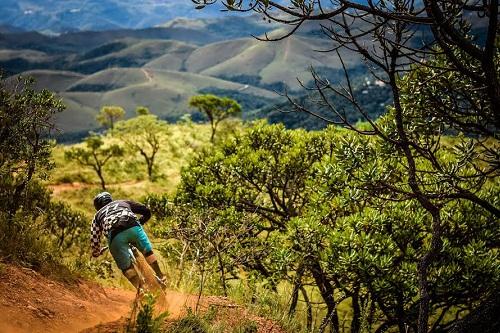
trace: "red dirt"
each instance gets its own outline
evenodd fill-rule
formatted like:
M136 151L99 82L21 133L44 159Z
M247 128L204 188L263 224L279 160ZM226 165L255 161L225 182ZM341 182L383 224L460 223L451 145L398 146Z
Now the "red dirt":
M13 333L30 332L34 333L41 332L45 333L58 332L78 332L86 328L95 326L100 323L114 321L128 314L131 303L135 296L134 292L112 288L104 288L95 283L80 281L76 283L70 284L49 280L40 274L29 269L8 265L2 265L0 276L0 332Z
M75 182L71 183L65 183L48 185L48 188L52 191L54 195L56 195L62 192L84 188L92 186L93 185L78 182Z
M94 282L80 281L70 284L51 280L30 269L4 264L0 265L0 333L47 333L64 332L101 333L122 332L129 316L135 296L135 292L114 288L105 288ZM217 310L216 321L223 321L231 326L235 326L246 320L251 320L258 324L258 333L285 333L277 324L249 313L247 309L233 303L227 298L208 296L202 298L198 307L202 312L214 306ZM188 307L194 308L198 297L173 291L167 291L164 297L158 298L157 303L161 311L169 311L169 322L184 315Z

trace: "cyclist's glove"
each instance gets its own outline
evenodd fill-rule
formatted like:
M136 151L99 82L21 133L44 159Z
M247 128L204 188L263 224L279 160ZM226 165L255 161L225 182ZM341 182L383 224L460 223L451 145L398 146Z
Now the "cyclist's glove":
M92 257L96 258L100 256L105 253L105 252L108 248L108 246L104 247L101 247L99 250L95 251L92 252Z

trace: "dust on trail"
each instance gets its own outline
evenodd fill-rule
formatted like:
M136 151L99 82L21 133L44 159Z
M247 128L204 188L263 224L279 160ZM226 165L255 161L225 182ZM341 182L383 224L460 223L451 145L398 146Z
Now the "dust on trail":
M231 302L228 298L216 296L202 296L198 305L198 311L203 314L210 309L216 309L216 317L213 322L223 322L225 327L234 328L250 320L254 322L257 326L257 333L287 333L277 323L271 320L256 316L243 306ZM172 291L168 291L158 296L156 309L158 314L164 311L168 311L169 315L167 318L167 327L186 314L188 308L195 309L198 299L198 295L189 295ZM128 322L126 318L122 318L114 322L105 323L82 331L81 333L109 333L126 332L126 327L128 326ZM161 305L166 303L166 307Z
M112 288L105 288L96 283L84 281L65 283L51 280L30 269L3 264L0 274L0 333L49 333L62 332L67 333L78 332L95 327L108 324L123 327L123 323L129 317L136 295L135 291ZM158 298L159 311L169 311L169 318L175 319L182 315L187 306L193 306L194 296L172 291L167 291Z
M2 264L0 272L0 333L70 333L74 332L91 333L110 333L123 332L126 327L136 300L136 292L114 288L105 288L96 283L85 281L66 283L51 280L30 269L10 265ZM253 315L245 307L232 303L228 298L213 296L201 296L197 308L198 295L188 294L169 290L163 291L159 290L155 308L158 313L165 311L169 312L168 321L172 322L186 314L189 308L204 312L213 307L217 309L217 318L233 327L246 320L252 320L258 324L258 333L286 333L272 321ZM146 265L141 258L138 258L139 265ZM147 281L152 281L150 276L146 276Z

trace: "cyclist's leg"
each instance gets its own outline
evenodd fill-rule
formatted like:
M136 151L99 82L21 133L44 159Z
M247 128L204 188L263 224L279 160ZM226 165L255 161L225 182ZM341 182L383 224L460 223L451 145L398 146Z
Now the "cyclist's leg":
M133 228L130 228L134 230L136 239L135 240L137 247L143 254L148 264L151 266L158 278L163 279L164 276L159 266L158 261L152 249L152 245L142 227L143 226L137 226Z
M126 230L121 232L114 236L114 237L109 245L109 249L119 269L121 269L124 275L131 283L136 289L140 287L140 278L137 273L132 264L130 256L128 251L129 247L129 240L131 235Z

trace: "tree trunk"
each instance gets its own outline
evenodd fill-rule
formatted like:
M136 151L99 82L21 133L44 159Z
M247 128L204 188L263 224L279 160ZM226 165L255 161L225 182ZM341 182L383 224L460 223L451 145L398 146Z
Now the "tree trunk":
M320 328L320 332L325 329L329 322L331 325L333 332L339 332L339 323L338 316L336 310L336 303L334 297L334 289L323 271L319 262L314 259L310 265L310 270L317 285L319 289L321 295L324 301L327 306L327 313Z
M428 330L428 323L430 304L428 273L429 268L432 262L438 254L442 247L441 232L441 225L440 212L436 209L432 214L433 219L432 226L432 230L431 245L429 251L424 255L418 266L419 291L420 297L418 323L418 333L426 333Z
M301 284L300 289L302 294L304 298L304 300L306 304L307 318L306 327L308 332L312 332L313 317L312 312L312 307L306 291L304 287Z
M98 172L97 170L97 173L99 177L101 185L101 187L103 190L107 190L106 189L105 181L103 177L102 172L100 169Z
M151 182L153 181L153 161L152 159L148 161L147 162L147 167L148 177Z
M155 152L153 147L153 152L150 158L149 156L148 156L145 150L136 145L135 147L137 148L139 152L144 158L147 166L147 170L148 178L150 181L153 181L153 171Z
M301 261L297 270L293 283L293 287L290 306L289 308L288 315L290 317L292 317L295 313L298 300L298 297L299 291L302 285L302 277L304 273L305 269L305 265Z
M227 297L227 290L225 276L225 271L221 256L219 251L217 249L217 255L219 267L221 279L221 281L223 288L224 296Z
M210 141L212 143L214 143L215 131L216 131L215 127L212 126L212 129Z
M395 49L392 53L391 58L391 68L388 72L394 100L396 127L398 135L400 139L397 146L404 154L408 167L408 184L419 203L432 217L432 230L431 245L429 251L422 258L419 264L418 270L419 288L420 297L418 321L418 333L426 333L428 329L429 310L430 304L429 286L427 280L429 267L432 262L442 247L440 211L421 190L417 178L417 171L415 159L410 147L410 142L404 126L403 111L401 104L399 91L396 76L396 63L398 58L399 50Z
M361 311L359 301L359 286L355 286L353 294L352 297L352 301L353 317L351 323L351 333L359 333L360 331L360 323Z
M188 249L188 243L184 243L183 245L183 249L179 260L179 276L176 284L177 289L179 287L183 277L184 271L184 259Z
M404 311L404 299L403 295L402 290L399 290L396 297L396 310L398 325L399 331L402 333L406 333L407 329L407 325L405 322L406 318Z
M195 308L195 314L197 314L200 303L201 298L204 286L206 273L203 265L202 267L199 267L200 273L200 282L197 300Z

